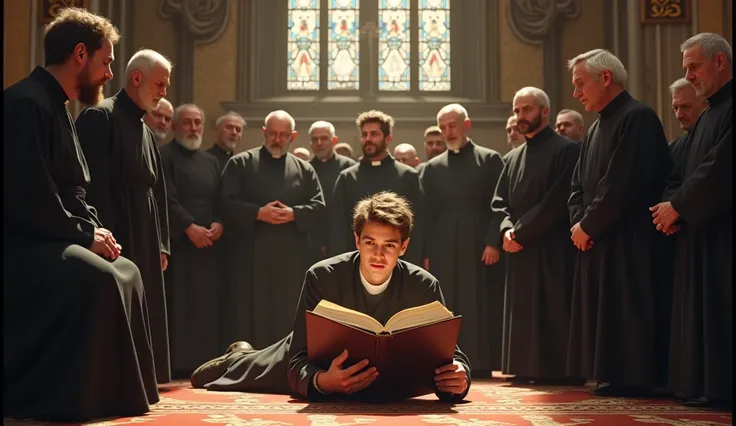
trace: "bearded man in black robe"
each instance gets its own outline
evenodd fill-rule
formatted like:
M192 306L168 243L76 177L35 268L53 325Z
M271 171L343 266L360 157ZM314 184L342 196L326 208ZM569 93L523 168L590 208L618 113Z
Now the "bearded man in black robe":
M504 350L504 373L515 375L514 382L544 384L584 384L585 379L571 379L567 377L566 369L575 248L569 240L569 222L567 208L572 174L579 155L579 145L566 137L557 135L549 125L550 102L546 93L534 86L518 90L513 100L513 108L520 132L526 137L526 143L510 152L496 189L492 205L494 212L501 215L500 231L503 236L503 249L508 255L506 274L508 340Z
M498 370L501 366L503 320L503 305L505 289L503 264L499 262L501 253L500 216L492 214L491 201L504 164L498 152L478 145L467 136L471 123L465 108L458 104L448 104L437 113L437 121L448 149L428 162L421 175L422 186L425 192L425 210L426 218L424 260L423 266L434 274L442 283L449 308L464 316L459 341L473 364L474 373L490 378L492 370Z
M95 106L102 98L102 87L112 76L110 65L114 59L113 46L119 39L118 31L107 19L77 8L64 8L46 28L44 38L45 68L37 67L28 77L3 91L3 169L3 416L54 421L81 421L103 417L143 415L159 400L152 353L146 326L145 294L140 272L133 262L121 256L120 238L105 228L85 195L90 179L84 154L80 148L73 119L67 108L69 99Z
M234 155L235 151L241 140L243 132L246 126L246 121L241 115L233 111L228 111L217 119L215 124L216 132L216 139L214 144L207 152L217 158L220 166L220 171L224 168L230 158Z
M219 195L220 167L216 157L200 150L204 121L204 112L196 104L184 104L177 107L174 113L173 128L175 136L172 142L160 148L161 156L167 183L167 195L171 241L171 255L166 273L171 342L172 373L176 378L189 377L197 366L221 352L220 328L220 300L222 296L222 268L220 244L224 230L219 215Z
M437 301L445 304L439 282L428 272L398 258L406 251L413 222L413 214L407 201L396 194L382 192L359 202L354 211L354 240L358 251L348 252L322 261L312 266L306 273L294 320L293 333L265 349L255 352L247 342L235 342L224 355L201 366L192 377L192 385L210 390L292 394L311 401L346 399L373 401L381 398L370 386L376 378L375 366L360 372L367 364L367 359L346 368L341 367L349 355L346 351L335 358L327 371L311 363L307 355L306 326L306 311L313 310L322 299L369 315L382 323L401 310ZM434 376L438 397L445 401L460 401L467 395L470 384L470 365L466 356L456 347L453 363L438 367Z
M400 162L390 155L387 145L391 142L394 118L380 111L373 110L360 114L356 120L356 124L361 136L364 157L356 164L340 172L333 190L332 204L329 208L329 214L332 221L328 251L331 256L353 250L354 244L352 225L352 211L359 200L382 191L391 191L407 199L416 215L416 225L411 235L413 243L405 256L406 260L417 265L421 264L423 245L423 214L421 210L423 195L418 173L415 169Z
M674 281L668 388L686 398L685 404L692 406L732 406L733 388L733 273L733 204L732 65L732 47L723 37L710 33L701 33L685 41L681 47L686 78L693 86L697 95L707 99L708 107L699 117L683 143L682 156L670 179L664 194L665 201L651 208L657 230L667 234L675 233Z
M624 87L627 74L622 62L607 50L595 49L569 60L575 97L581 101L587 111L596 111L600 116L590 127L582 143L580 156L572 178L572 190L568 204L571 222L571 239L578 250L575 267L571 313L571 326L568 351L568 375L592 379L609 383L595 391L601 396L646 394L655 384L656 371L655 344L655 288L652 270L652 231L649 207L659 200L672 163L661 123L654 110L631 97Z
M313 167L287 151L296 136L294 119L286 111L274 111L266 117L263 132L265 140L262 146L234 155L226 165L221 178L221 212L225 228L232 236L230 282L236 287L225 309L232 313L228 334L244 336L255 345L262 347L279 339L291 330L292 318L283 312L284 306L291 306L299 297L299 283L310 265L308 253L308 235L318 227L325 205L321 186ZM288 267L284 267L284 261L288 261Z
M166 299L163 272L166 268L169 251L169 232L165 180L160 154L151 130L143 121L144 114L156 108L160 100L166 95L171 68L170 62L156 51L144 49L133 55L126 68L126 85L116 95L82 111L76 121L80 142L88 161L91 181L87 197L98 210L100 218L115 234L124 248L124 252L140 269L146 291L146 302L158 383L166 383L171 380Z

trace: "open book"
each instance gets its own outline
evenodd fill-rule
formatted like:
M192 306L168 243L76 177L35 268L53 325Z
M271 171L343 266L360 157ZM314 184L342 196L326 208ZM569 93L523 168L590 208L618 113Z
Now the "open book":
M323 299L319 303L313 311L313 313L340 323L353 326L377 334L390 334L403 330L430 324L453 318L453 313L438 301L423 305L402 310L391 317L384 326L370 316L360 312L349 309Z
M379 372L378 379L365 390L390 400L397 400L436 392L436 387L433 379L435 369L453 361L462 318L454 315L437 301L424 305L403 310L392 316L384 326L368 315L322 300L313 311L306 311L306 329L307 351L310 362L324 370L328 369L333 359L346 349L349 356L343 367L347 367L366 358Z

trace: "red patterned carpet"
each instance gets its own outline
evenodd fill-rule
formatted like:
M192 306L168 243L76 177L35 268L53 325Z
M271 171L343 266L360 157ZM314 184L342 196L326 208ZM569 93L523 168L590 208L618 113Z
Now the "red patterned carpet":
M206 391L192 388L187 383L179 382L162 389L162 399L148 415L135 418L113 419L89 423L85 425L106 426L136 424L155 426L219 425L228 426L277 426L300 425L323 426L364 425L447 425L462 426L521 425L544 426L600 425L623 426L632 425L719 426L732 424L732 413L688 408L667 399L643 400L593 397L589 388L559 387L514 386L498 380L475 381L468 398L470 402L454 405L438 403L433 395L399 404L376 405L337 403L310 404L292 399L287 396ZM39 425L52 425L48 423L11 420L5 419L4 424L12 426Z

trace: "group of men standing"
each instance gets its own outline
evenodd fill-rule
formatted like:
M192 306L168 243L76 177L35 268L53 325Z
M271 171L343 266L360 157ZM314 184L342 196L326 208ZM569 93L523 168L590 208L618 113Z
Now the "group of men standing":
M331 123L319 120L308 129L315 155L309 163L287 152L296 135L296 122L286 111L274 111L264 119L262 146L233 154L246 122L231 112L217 119L218 144L207 152L200 151L205 112L192 103L173 108L164 100L173 67L166 57L145 48L134 55L126 67L124 89L103 101L102 86L112 78L113 47L120 35L108 20L77 8L65 8L47 28L44 39L46 65L4 91L4 163L4 414L22 417L74 418L142 414L159 400L157 384L171 381L171 372L188 372L220 352L224 342L243 339L263 348L289 334L305 271L316 261L357 248L350 219L357 201L382 191L391 191L409 201L416 219L404 259L426 269L442 283L448 308L464 317L459 343L475 371L489 373L500 367L524 381L576 381L591 378L611 384L597 391L602 395L630 395L657 385L657 315L663 318L657 272L668 268L653 250L660 234L675 240L668 385L699 405L730 400L732 389L731 283L732 61L730 45L718 35L700 34L682 44L687 81L709 106L670 154L658 116L625 92L626 68L606 50L594 50L570 60L575 97L600 116L579 144L556 134L549 125L549 100L542 90L530 87L518 91L512 103L516 125L526 141L504 157L468 138L471 120L461 104L446 105L437 114L437 128L426 131L425 142L438 131L447 149L416 170L388 154L395 120L381 111L364 112L356 119L364 156L358 163L333 152L337 137ZM76 98L88 106L74 122L65 103ZM171 121L175 141L157 147Z

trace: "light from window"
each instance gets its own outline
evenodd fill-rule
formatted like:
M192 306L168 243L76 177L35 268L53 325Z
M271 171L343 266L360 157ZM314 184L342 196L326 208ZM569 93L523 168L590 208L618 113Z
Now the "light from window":
M451 87L450 70L450 43L449 0L420 0L418 37L419 57L419 91L449 91Z
M344 89L355 90L359 89L359 46L360 40L359 36L358 19L359 0L330 0L329 13L329 34L328 51L329 58L328 89Z
M380 0L378 15L380 31L378 52L379 90L386 91L410 91L410 15L409 0Z
M288 67L287 90L318 90L320 83L319 65L320 67L319 48L320 41L319 32L320 25L319 18L320 13L319 6L319 0L289 0L288 25Z

